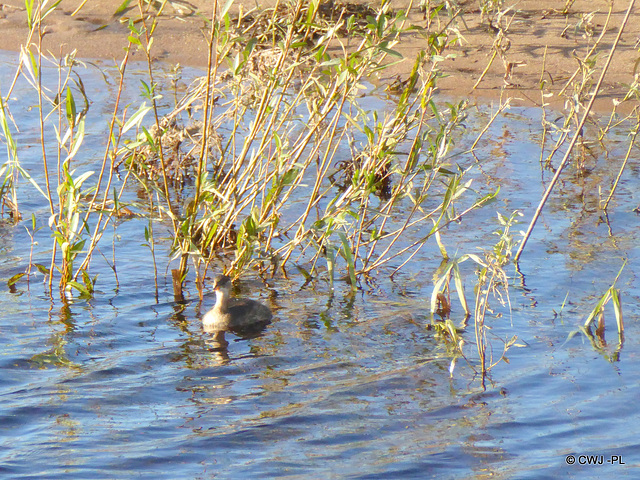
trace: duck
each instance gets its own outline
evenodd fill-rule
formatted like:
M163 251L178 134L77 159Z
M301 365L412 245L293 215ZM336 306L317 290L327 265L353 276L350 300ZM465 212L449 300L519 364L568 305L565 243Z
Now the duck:
M219 275L214 280L213 286L216 296L216 302L213 308L205 314L202 320L203 326L205 331L216 332L249 330L265 326L270 323L273 315L269 307L255 300L243 298L231 298L230 292L232 284L230 277L226 275Z

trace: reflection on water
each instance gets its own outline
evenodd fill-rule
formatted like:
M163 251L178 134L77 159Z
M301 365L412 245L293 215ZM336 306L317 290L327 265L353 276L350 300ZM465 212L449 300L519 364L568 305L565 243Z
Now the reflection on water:
M335 292L322 282L306 284L295 278L274 282L275 297L252 286L253 297L269 304L275 315L272 325L251 335L226 334L225 345L201 328L200 317L215 302L212 294L180 304L173 303L170 283L162 284L156 298L151 257L143 248L145 220L129 219L118 224L114 238L120 268L118 289L107 265L97 262L92 273L100 275L95 299L62 305L47 299L37 278L13 292L1 290L0 341L0 475L4 478L494 478L635 478L639 452L635 426L640 419L635 404L639 388L636 274L638 225L637 168L626 173L606 224L594 207L598 199L595 179L612 178L606 161L617 164L624 149L625 132L621 130L617 143L593 154L589 177L570 172L548 206L522 260L520 285L512 291L512 313L493 325L493 333L504 339L516 333L528 346L509 350L509 363L496 367L484 393L465 362L458 362L453 379L449 378L449 361L427 327L433 272L439 264L437 252L426 247L392 282L380 277L377 288L352 295L349 287L337 282ZM549 171L541 169L536 110L513 109L494 123L473 155L456 159L464 167L476 164L476 189L493 189L498 182L502 190L495 204L443 232L443 240L452 251L472 252L489 241L496 227L495 211L525 210L528 219L548 180ZM616 275L625 256L629 261L620 284L624 296L627 340L617 362L610 362L579 335L566 341ZM31 243L23 228L2 227L1 248L5 280L25 267ZM566 465L568 454L620 456L625 465L606 463L596 466ZM474 132L491 113L489 106L471 110L466 133ZM22 208L41 208L35 195L28 197ZM21 158L37 166L36 154L28 150ZM471 330L464 335L468 343L474 342Z

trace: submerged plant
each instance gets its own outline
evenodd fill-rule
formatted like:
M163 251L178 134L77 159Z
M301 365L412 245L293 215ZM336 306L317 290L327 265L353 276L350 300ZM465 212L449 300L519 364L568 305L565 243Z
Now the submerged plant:
M588 338L595 350L599 351L611 361L619 361L619 353L624 343L624 329L623 312L620 289L616 288L616 285L626 264L626 259L611 285L600 298L587 317L583 325L577 330L570 333L568 337L567 341L574 337L577 333L581 332ZM617 342L612 352L609 348L605 336L605 307L610 302L612 303L617 329ZM595 331L591 328L595 325Z
M503 343L502 352L497 356L493 356L493 344L487 339L491 329L486 324L486 317L488 313L493 313L490 303L490 299L495 299L503 306L507 306L511 310L509 295L509 279L504 269L512 260L513 249L520 243L513 238L511 228L518 223L516 218L522 216L522 212L514 211L509 218L498 213L498 220L502 228L494 232L500 238L491 251L485 252L483 264L477 273L478 281L476 285L476 294L474 316L474 322L476 341L481 370L483 376L501 361L506 360L506 353L510 347L516 345L517 336L513 336L509 339L503 339L493 336Z
M509 296L509 278L505 269L512 261L513 250L518 244L511 231L512 227L518 223L516 218L522 216L521 212L515 211L508 217L498 213L497 217L501 227L495 233L499 238L491 250L485 251L482 257L475 254L466 254L454 259L449 258L442 245L441 250L445 258L442 265L434 277L434 287L431 299L431 313L443 316L443 323L439 321L431 322L439 332L446 332L456 346L451 367L452 372L457 356L463 356L475 370L475 362L470 361L463 349L464 341L450 321L450 283L453 278L465 315L461 327L465 328L471 312L465 294L460 265L470 259L477 265L473 317L474 332L479 366L478 371L484 380L486 374L501 361L507 361L506 353L513 346L520 346L515 335L507 339L499 338L491 332L491 326L487 324L487 316L502 317L494 308L493 301L497 301L500 306L511 310ZM502 352L498 355L494 355L493 339L502 344ZM445 310L446 315L442 315L442 304L448 306Z

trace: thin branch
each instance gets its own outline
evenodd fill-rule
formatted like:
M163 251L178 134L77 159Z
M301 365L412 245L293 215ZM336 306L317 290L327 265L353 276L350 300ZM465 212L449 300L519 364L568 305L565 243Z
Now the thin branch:
M551 182L547 188L537 208L533 218L518 250L514 258L514 262L518 262L522 253L549 196L559 178L562 171L568 161L570 155L582 131L584 125L602 85L603 81L621 37L636 0L630 0L625 16L621 24L616 37L612 45L610 52L586 109L577 127L573 137L563 158Z

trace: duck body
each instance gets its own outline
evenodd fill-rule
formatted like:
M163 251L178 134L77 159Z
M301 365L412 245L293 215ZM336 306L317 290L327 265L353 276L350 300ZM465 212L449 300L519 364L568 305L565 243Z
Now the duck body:
M214 282L214 290L216 294L216 304L210 311L206 313L202 320L204 329L208 331L218 332L223 331L248 329L265 325L271 322L272 314L271 310L266 306L259 302L249 299L230 298L231 279L225 275L221 275L216 278Z

